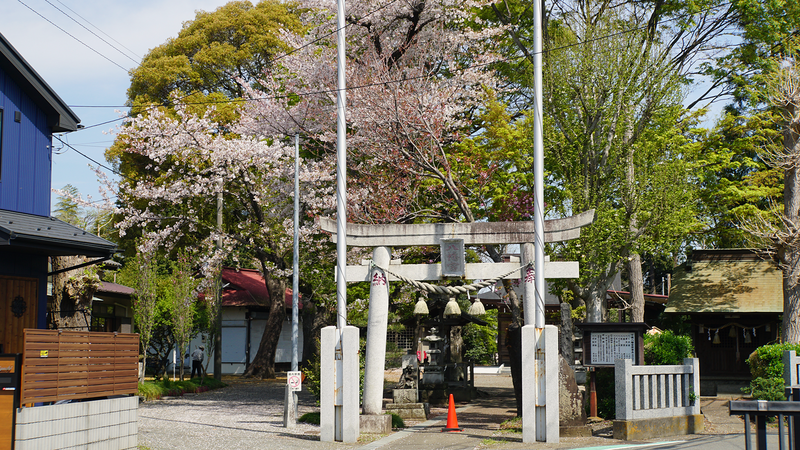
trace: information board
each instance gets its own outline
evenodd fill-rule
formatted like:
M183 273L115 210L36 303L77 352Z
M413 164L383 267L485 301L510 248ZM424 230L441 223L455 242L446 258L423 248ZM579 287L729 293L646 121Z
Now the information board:
M636 332L599 332L595 331L590 334L590 365L606 365L613 366L616 359L629 359L636 363Z

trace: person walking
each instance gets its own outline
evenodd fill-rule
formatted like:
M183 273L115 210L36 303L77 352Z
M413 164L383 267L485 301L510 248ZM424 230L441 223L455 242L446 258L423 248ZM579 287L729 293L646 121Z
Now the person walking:
M194 377L196 371L200 377L203 375L203 370L202 363L204 359L204 346L200 345L192 354L192 369L190 379Z

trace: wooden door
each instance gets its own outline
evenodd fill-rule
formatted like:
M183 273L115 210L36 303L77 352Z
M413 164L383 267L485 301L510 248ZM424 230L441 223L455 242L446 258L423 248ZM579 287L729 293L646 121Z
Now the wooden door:
M34 278L12 277L0 276L0 343L2 347L1 353L21 353L23 349L23 328L37 328L38 316L38 280Z

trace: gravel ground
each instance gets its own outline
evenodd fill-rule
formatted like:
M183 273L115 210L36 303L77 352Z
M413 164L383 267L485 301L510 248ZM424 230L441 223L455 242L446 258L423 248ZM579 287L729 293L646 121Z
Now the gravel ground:
M283 428L285 379L269 380L248 380L237 377L224 377L228 387L202 393L141 403L138 411L139 441L140 449L155 450L180 449L192 450L205 449L247 450L262 449L335 449L339 450L357 448L382 437L363 434L357 444L325 443L319 441L319 426L298 423L294 429ZM476 386L490 390L512 387L510 376L476 375ZM299 415L320 410L311 395L304 390L298 395ZM385 377L392 384L399 379L400 370L387 370ZM432 406L431 417L436 417L447 413L446 406ZM412 426L417 422L407 421L407 425Z
M274 380L258 381L226 377L223 381L229 384L226 388L202 393L141 403L138 411L139 443L140 449L156 450L177 449L197 450L202 449L250 450L257 449L346 449L360 445L347 445L339 443L324 443L319 441L319 427L300 423L293 430L283 427L285 380ZM302 391L299 396L299 415L319 410L309 393Z

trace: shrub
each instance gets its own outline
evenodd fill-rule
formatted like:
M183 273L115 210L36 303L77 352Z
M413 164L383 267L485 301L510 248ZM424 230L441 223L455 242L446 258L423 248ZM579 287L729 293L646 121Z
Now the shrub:
M800 344L793 344L785 343L783 344L771 344L762 346L758 348L749 356L747 361L753 378L782 378L784 369L782 359L784 350L793 350L800 354Z
M314 425L320 425L320 412L310 412L302 415L298 418L298 422L302 423L306 423Z
M751 395L754 399L767 400L785 400L783 372L784 368L782 359L784 350L793 350L800 353L800 344L795 344L785 343L783 344L771 344L762 346L758 348L748 357L747 362L751 372L752 378L749 388L743 388L744 392Z
M755 399L773 401L782 401L786 400L784 393L784 382L783 378L769 378L759 377L752 380L749 388L745 388L741 389L747 394L749 394Z
M391 415L392 428L404 428L406 427L403 419L398 414L394 413L386 413Z
M683 365L683 359L693 356L694 350L690 336L678 335L674 334L670 329L658 334L645 334L644 339L644 351L645 363L648 365Z
M180 381L161 380L157 381L147 381L138 385L138 395L145 400L154 400L159 399L165 396L180 396L186 393L199 393L208 391L208 390L221 388L227 385L213 378L207 378L201 383L190 380Z

